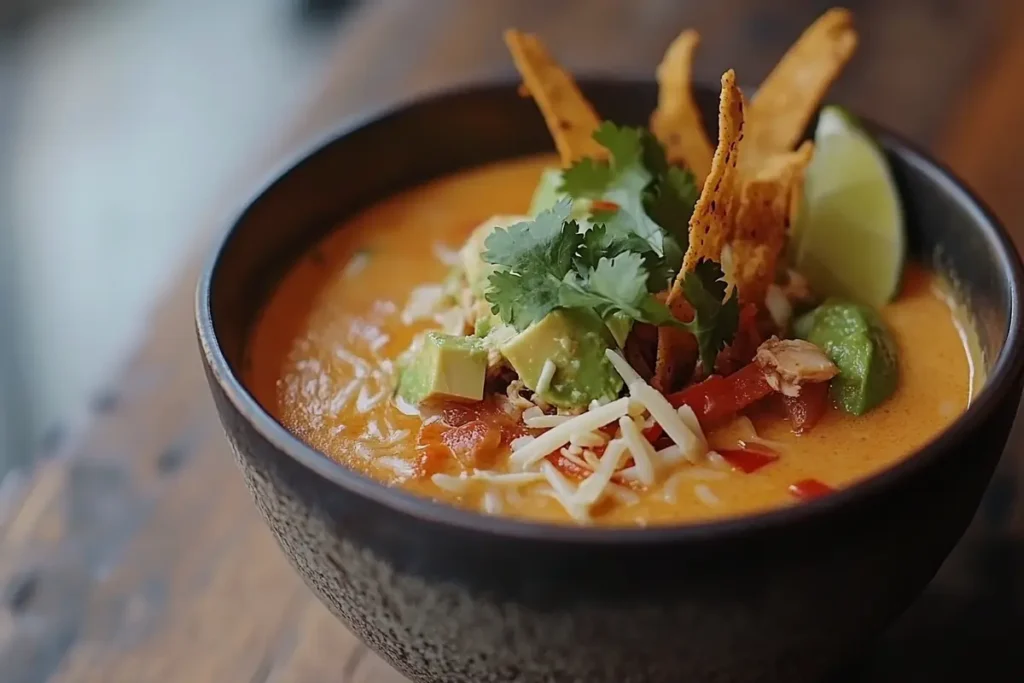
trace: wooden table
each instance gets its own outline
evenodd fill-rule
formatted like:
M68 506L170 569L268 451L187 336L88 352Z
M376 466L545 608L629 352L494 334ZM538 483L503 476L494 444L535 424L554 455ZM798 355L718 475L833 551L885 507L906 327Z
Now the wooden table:
M37 468L0 511L0 678L7 683L201 683L298 683L402 680L335 621L292 572L256 513L227 450L202 378L192 327L192 295L199 257L153 314L149 334L126 368L92 404L89 423L71 436L50 444ZM697 66L698 78L713 82L726 67L734 67L745 83L758 83L792 38L828 4L810 0L689 2L400 0L368 3L347 26L324 89L292 131L252 165L260 171L343 115L510 66L499 33L510 24L541 32L572 68L650 74L665 46L681 27L696 26L704 36ZM975 186L1016 235L1024 238L1024 203L1017 200L1024 169L1024 4L1015 1L853 1L863 38L860 52L833 96L928 147ZM1024 633L1024 508L1018 495L1024 471L1016 437L977 521L924 599L903 620L850 680L962 680L957 671L970 671L987 681L1024 681L1018 634ZM232 206L248 194L260 172L225 190L225 205L212 212L208 234L213 238Z

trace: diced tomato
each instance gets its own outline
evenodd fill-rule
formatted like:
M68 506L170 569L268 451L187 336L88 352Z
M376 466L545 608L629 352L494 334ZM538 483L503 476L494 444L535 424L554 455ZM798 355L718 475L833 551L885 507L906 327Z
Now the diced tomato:
M602 211L615 212L620 209L619 205L614 202L598 199L591 202L591 210L595 212Z
M799 435L808 431L818 422L825 413L828 407L828 395L829 387L827 381L802 385L800 395L796 397L783 397L787 415L793 431Z
M468 467L479 467L487 456L492 455L500 447L502 439L502 433L499 427L477 419L445 431L441 437L441 442L446 446L462 464Z
M795 497L802 500L809 500L833 493L835 489L817 479L809 478L797 482L789 486L789 493Z
M720 450L716 451L734 468L748 474L754 472L778 460L780 456L774 451L766 446L742 444L743 448Z
M720 423L773 392L760 367L755 363L750 363L738 371L725 377L713 376L695 385L666 397L675 408L687 404L693 410L702 426L707 429Z
M453 457L452 450L442 441L449 428L438 420L421 425L417 439L417 471L420 477L428 477L443 470L449 459Z

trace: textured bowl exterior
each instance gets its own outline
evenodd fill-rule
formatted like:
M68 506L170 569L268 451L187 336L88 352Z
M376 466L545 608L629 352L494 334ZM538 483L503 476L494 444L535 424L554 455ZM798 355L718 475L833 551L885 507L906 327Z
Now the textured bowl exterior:
M233 282L267 266L266 230L250 227L262 213L297 210L287 182L273 185L263 196L282 195L277 208L258 198L235 226L199 289L199 331L205 369L223 428L257 507L296 570L324 604L373 650L413 681L425 683L544 682L556 683L801 682L818 680L867 643L908 606L923 589L967 527L1004 446L1020 399L1022 364L1016 347L1020 264L997 227L970 224L991 218L952 190L946 207L921 172L922 158L889 143L890 154L903 159L897 173L911 199L911 220L934 226L911 237L919 254L958 238L970 243L952 251L950 266L980 311L979 333L997 361L990 385L967 418L894 472L805 508L714 525L606 532L493 520L414 499L342 469L287 435L246 394L235 376L247 316L230 317L238 306ZM587 85L600 109L621 121L638 118L653 98L651 84ZM531 111L502 112L527 130L529 139L542 140L543 130ZM477 107L484 119L492 110L464 94L436 98L439 107ZM514 87L494 86L480 91L506 109L516 109ZM326 145L327 152L348 140L364 135L364 125ZM532 151L534 142L512 141L513 151ZM339 199L337 219L354 206ZM704 93L701 100L713 112L714 94ZM628 94L638 103L621 105Z

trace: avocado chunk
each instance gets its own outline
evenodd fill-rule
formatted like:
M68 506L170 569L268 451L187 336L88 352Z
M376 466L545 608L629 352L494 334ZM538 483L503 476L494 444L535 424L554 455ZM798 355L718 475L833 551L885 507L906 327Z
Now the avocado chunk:
M449 335L437 332L428 332L420 338L419 343L412 348L401 369L397 391L399 396L409 403L418 404L428 400L441 398L451 400L474 401L482 400L487 366L487 352L476 338Z
M606 357L605 351L615 343L606 325L598 316L584 311L570 310L558 310L547 315L500 346L500 352L513 367L525 385L546 402L560 408L574 408L588 405L592 400L614 400L624 386L621 378ZM555 372L548 386L541 391L536 388L547 359L555 365Z
M862 415L880 404L895 391L899 379L897 347L890 333L877 312L868 307L836 299L830 299L795 321L794 328L797 336L819 346L839 369L839 374L831 380L830 393L841 409L854 415Z

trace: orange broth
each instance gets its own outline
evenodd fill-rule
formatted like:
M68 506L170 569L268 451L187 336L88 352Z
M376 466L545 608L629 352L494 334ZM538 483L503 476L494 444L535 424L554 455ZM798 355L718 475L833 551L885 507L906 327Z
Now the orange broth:
M457 505L480 510L486 486L475 481L466 493L454 494L438 487L429 480L411 476L420 417L402 413L389 398L394 360L421 330L438 326L428 320L405 325L401 314L413 289L441 282L449 269L443 259L459 248L476 225L494 214L524 213L541 171L554 160L546 155L503 162L445 177L394 196L362 212L330 235L288 273L270 299L255 326L248 349L246 384L266 410L297 436L341 463L386 483ZM683 473L661 478L659 485L626 501L613 498L592 509L595 525L670 524L739 515L797 502L787 488L794 483L811 477L838 489L899 462L934 437L967 407L975 379L966 324L941 277L916 263L907 264L901 295L881 312L899 347L900 384L895 394L871 412L858 418L832 408L809 433L797 436L770 402L750 415L760 438L771 440L780 460L752 473L701 467L698 479ZM500 496L500 514L537 520L572 522L558 501L535 490L544 483L489 494ZM709 436L712 446L743 435L740 422Z

